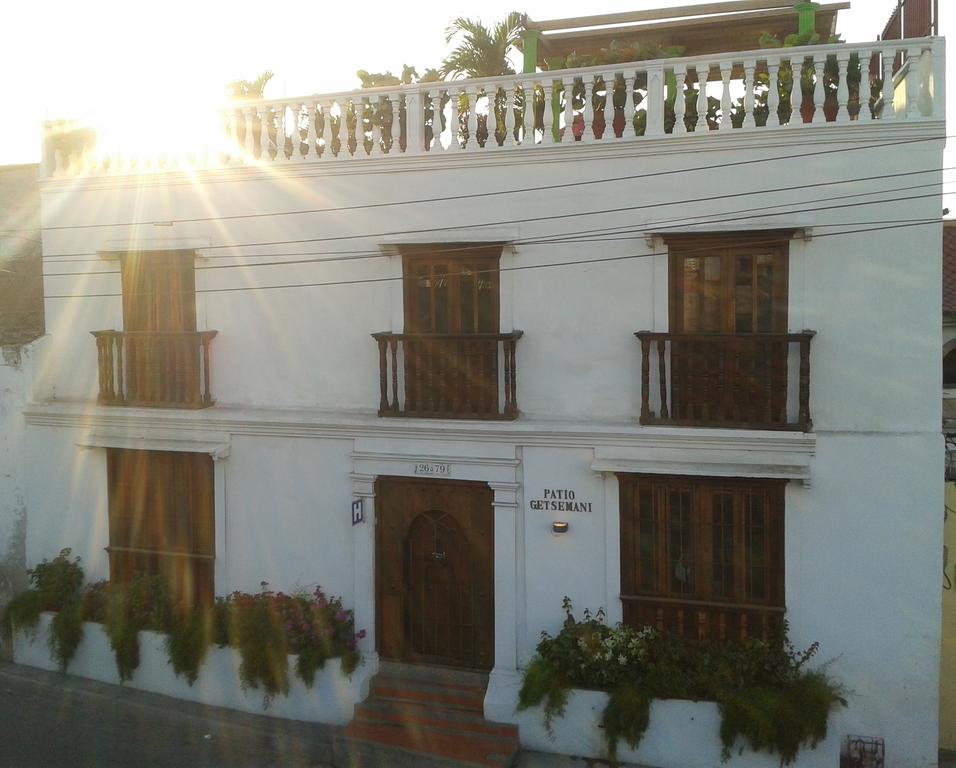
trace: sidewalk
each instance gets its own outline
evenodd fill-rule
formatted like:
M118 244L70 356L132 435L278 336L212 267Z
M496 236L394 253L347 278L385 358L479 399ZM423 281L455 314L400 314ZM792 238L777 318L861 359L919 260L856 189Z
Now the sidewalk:
M0 768L23 768L65 766L108 768L123 766L234 768L268 766L287 768L346 768L332 762L333 742L341 737L341 728L278 719L207 706L61 674L0 662ZM586 768L608 765L603 762L527 752L520 753L517 768ZM394 762L409 765L407 753Z

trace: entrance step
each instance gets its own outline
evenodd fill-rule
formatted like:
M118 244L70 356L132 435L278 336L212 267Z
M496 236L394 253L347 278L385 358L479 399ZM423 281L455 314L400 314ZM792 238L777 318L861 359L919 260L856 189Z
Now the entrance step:
M507 768L515 763L518 751L518 731L515 725L488 722L484 717L482 709L488 676L442 668L384 664L372 682L368 699L356 707L354 720L344 730L344 742L336 745L337 763L354 768L373 768L404 765L429 768L456 766L472 768Z

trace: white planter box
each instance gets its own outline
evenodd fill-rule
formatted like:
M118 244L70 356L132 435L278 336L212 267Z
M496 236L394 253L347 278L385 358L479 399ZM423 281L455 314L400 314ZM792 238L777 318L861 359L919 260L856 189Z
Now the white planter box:
M721 765L720 716L716 703L679 700L654 700L651 705L649 725L637 750L632 749L622 740L618 745L618 757L621 761L656 768L716 768ZM594 758L606 757L606 743L603 730L599 724L609 696L604 692L576 689L570 692L566 711L563 717L552 719L553 738L545 729L543 710L539 707L518 712L516 720L519 726L521 746L534 750ZM826 739L813 750L802 749L793 765L797 768L833 768L839 764L840 738L835 716L831 715ZM779 768L780 756L762 752L754 752L741 740L732 751L727 768Z
M287 696L275 696L266 710L262 690L242 689L238 673L241 659L238 650L211 645L192 687L185 678L175 676L165 649L165 634L145 631L140 633L140 664L126 685L132 688L205 704L282 718L341 725L352 721L355 704L367 697L369 677L373 671L363 662L349 680L342 674L340 658L327 660L324 668L317 671L313 686L309 688L294 674L295 656L289 656L289 692ZM103 625L85 622L83 638L68 668L69 674L113 684L120 683L112 649ZM58 665L50 655L47 640L53 613L42 613L34 635L27 632L16 632L13 652L16 663L48 670L58 670Z

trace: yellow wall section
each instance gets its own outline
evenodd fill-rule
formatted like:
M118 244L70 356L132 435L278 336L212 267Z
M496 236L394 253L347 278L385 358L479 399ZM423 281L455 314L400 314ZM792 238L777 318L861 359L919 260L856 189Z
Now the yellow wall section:
M942 636L940 682L940 749L956 750L956 483L947 483L945 493L946 515L944 529L944 569L942 583Z

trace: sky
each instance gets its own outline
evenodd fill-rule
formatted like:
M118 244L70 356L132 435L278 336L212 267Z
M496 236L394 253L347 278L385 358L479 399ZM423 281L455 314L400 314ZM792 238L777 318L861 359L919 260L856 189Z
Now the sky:
M229 80L254 78L266 68L276 73L265 94L271 99L358 88L357 70L400 72L403 64L415 65L420 72L439 63L447 49L444 32L455 11L491 23L518 9L537 20L581 15L583 5L562 0L517 4L486 0L471 6L415 3L300 3L235 0L169 0L148 4L135 0L53 0L46 2L10 2L3 7L0 40L0 68L8 74L0 117L0 165L38 161L42 120L56 118L74 118L112 126L116 133L141 131L157 142L164 138L147 133L160 122L152 118L162 113L178 115L175 128L161 129L187 135L199 125L200 116L221 100ZM839 13L838 30L848 42L876 39L897 0L853 0L853 8ZM586 7L595 14L687 4L665 0L601 0ZM953 0L941 0L943 35L956 9L945 9Z

